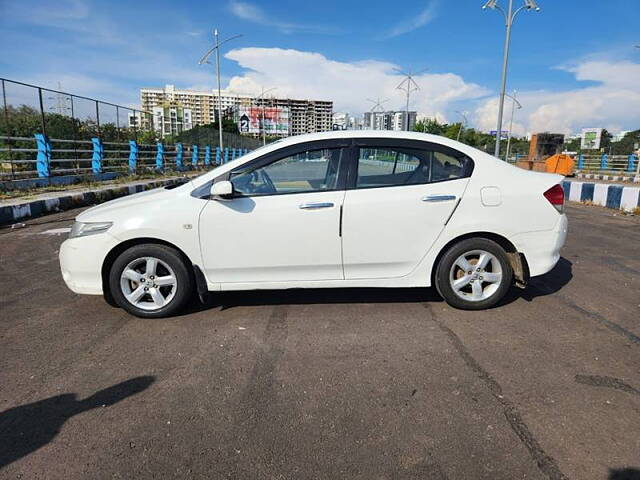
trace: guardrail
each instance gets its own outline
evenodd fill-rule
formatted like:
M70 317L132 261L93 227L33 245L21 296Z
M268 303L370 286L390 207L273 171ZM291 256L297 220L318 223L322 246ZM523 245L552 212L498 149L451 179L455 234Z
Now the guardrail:
M32 137L0 136L0 181L47 179L68 175L88 175L97 176L110 173L117 175L151 172L180 171L210 168L227 162L247 153L249 149L225 147L222 151L218 146L213 148L209 145L184 145L180 143L169 145L159 142L155 144L139 144L133 140L126 142L104 142L98 137L86 140L50 139L38 132Z
M583 172L625 172L638 175L638 160L637 156L633 154L627 155L609 155L605 153L599 155L579 155L576 162L576 170Z

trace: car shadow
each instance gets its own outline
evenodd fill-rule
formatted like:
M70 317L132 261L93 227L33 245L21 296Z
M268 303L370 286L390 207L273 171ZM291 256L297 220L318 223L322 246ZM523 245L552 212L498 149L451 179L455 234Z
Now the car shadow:
M443 302L435 288L419 287L415 288L329 288L274 290L261 290L218 292L210 292L207 296L207 301L203 303L196 298L177 316L182 316L217 308L224 310L240 306L282 305L289 304L347 304L370 303L404 303ZM572 278L572 263L562 256L553 270L542 276L533 278L524 290L513 286L497 307L509 304L521 298L527 301L532 301L537 297L553 294L563 288Z
M324 288L273 290L235 291L229 292L211 292L204 304L195 298L181 314L185 315L215 308L223 310L241 306L285 305L328 304L405 303L436 302L443 302L442 298L437 294L436 289L422 287L418 288Z
M632 468L623 468L621 469L610 469L608 479L611 480L640 480L640 469Z
M44 446L54 439L69 418L95 408L109 406L147 389L156 379L152 376L139 376L101 390L83 400L78 400L76 393L68 393L54 396L35 402L8 409L0 413L0 468L24 457Z
M535 298L553 294L559 291L571 281L573 277L572 268L572 262L565 258L561 257L555 267L549 272L540 276L532 278L524 289L513 287L501 302L499 302L498 306L509 304L521 298L529 302L533 301Z

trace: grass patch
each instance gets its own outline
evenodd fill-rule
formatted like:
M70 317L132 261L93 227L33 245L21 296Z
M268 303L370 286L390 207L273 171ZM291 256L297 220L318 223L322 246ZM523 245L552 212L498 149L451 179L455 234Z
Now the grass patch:
M153 172L148 172L132 175L122 175L110 180L101 181L97 181L90 178L81 178L76 182L71 184L51 185L26 189L19 189L4 191L0 191L0 200L4 200L16 198L22 198L29 199L41 194L46 193L66 191L82 190L86 189L90 190L113 185L119 185L131 183L144 180L171 178L183 176L190 176L200 175L204 171L189 171L187 172L169 172L165 173Z

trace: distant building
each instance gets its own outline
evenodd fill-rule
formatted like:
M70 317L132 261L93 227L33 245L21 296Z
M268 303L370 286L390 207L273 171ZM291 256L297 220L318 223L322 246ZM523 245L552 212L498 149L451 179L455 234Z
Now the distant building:
M128 115L128 127L130 128L137 129L141 128L142 124L142 113L138 111L134 111L136 112L129 112Z
M255 111L255 107L269 111L278 116L279 121L286 118L287 124L279 123L277 129L270 129L271 120L265 118L267 133L271 135L273 131L276 136L285 136L319 132L331 130L332 124L333 102L329 101L280 98L268 98L260 99L247 95L237 95L223 94L219 97L222 104L222 113L225 118L232 118L239 123L242 116L248 116L246 112ZM169 102L191 111L193 125L202 125L214 123L217 119L218 103L218 96L216 91L198 91L177 89L172 85L167 85L163 88L141 88L140 93L142 110L152 111L154 107L160 107ZM249 128L247 133L256 135L255 129ZM258 120L262 121L262 116L258 114Z
M151 110L153 117L153 129L163 137L170 135L177 135L184 131L189 130L193 127L191 110L175 104L167 104L163 106L154 106Z
M396 130L398 131L405 130L406 124L407 112L403 111L388 111L384 112L365 112L364 117L364 129L381 130ZM408 130L412 130L416 122L417 112L413 111L409 111L408 114L409 122L409 126Z
M352 116L348 113L339 112L333 114L333 119L332 130L361 130L363 127L363 122L361 117Z
M611 142L617 142L622 140L629 131L627 130L623 130L612 136Z

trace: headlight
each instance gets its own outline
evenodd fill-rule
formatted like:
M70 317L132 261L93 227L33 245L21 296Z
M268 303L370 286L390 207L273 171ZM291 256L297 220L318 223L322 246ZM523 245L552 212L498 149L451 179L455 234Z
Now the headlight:
M69 235L69 238L73 238L85 236L102 233L107 231L113 224L112 222L94 222L86 223L75 221Z

